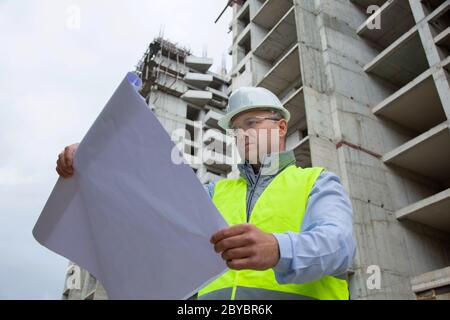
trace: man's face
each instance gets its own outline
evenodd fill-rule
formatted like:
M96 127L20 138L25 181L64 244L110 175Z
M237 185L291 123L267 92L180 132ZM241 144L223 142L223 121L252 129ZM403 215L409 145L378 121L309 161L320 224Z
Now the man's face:
M234 131L235 135L235 139L241 158L247 160L252 164L260 163L263 156L269 153L281 151L280 144L281 138L285 136L287 129L287 123L285 119L280 119L279 115L266 110L251 110L237 115L231 121L230 126Z

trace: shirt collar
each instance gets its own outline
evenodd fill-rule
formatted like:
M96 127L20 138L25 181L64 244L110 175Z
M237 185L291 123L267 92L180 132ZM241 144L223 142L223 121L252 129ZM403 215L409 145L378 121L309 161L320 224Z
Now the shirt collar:
M291 150L283 151L283 152L267 154L263 158L260 170L261 175L276 175L283 170L288 166L296 163L294 152ZM238 164L238 168L240 172L240 175L248 180L250 176L256 175L253 170L252 166L251 166L246 159L245 162Z

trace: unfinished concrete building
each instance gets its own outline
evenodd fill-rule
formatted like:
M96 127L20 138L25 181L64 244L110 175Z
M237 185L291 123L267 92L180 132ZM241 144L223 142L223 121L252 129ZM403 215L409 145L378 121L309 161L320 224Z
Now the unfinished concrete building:
M292 113L287 147L293 149L301 166L323 166L339 175L351 198L354 209L354 232L357 242L357 254L350 275L351 299L450 299L450 100L449 79L450 57L450 0L249 0L228 2L233 11L232 30L233 42L230 48L233 64L230 75L232 90L242 86L260 86L272 90Z
M233 161L231 148L225 148L233 144L233 139L223 134L217 123L227 105L229 85L224 67L220 73L214 73L209 71L214 61L207 57L199 57L192 55L189 50L160 37L151 42L143 57L138 64L136 70L143 81L141 93L146 100L150 108L177 145L183 150L185 160L193 168L202 184L235 174L236 167ZM86 271L71 263L68 268L63 299L107 299L106 293L102 285L91 275Z
M232 145L233 139L224 135L217 123L227 105L229 90L229 83L224 65L220 73L215 73L208 71L213 64L213 59L206 57L198 57L191 54L188 50L161 38L157 38L150 45L142 60L138 63L137 70L143 81L143 86L141 93L145 98L151 109L171 136L173 141L183 150L185 158L196 173L202 183L206 183L227 176L234 169L231 148L225 148Z

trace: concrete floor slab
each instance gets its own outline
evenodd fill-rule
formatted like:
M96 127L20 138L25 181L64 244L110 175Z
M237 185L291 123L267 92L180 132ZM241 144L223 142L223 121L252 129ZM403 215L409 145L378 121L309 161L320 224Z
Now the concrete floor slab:
M411 279L412 290L415 292L419 292L436 288L450 285L450 266L445 268L424 273Z
M447 0L422 0L422 4L423 3L426 5L431 7L432 8L436 8L440 6L445 1Z
M283 105L290 111L291 117L289 123L289 133L292 130L306 130L306 116L304 96L303 91L303 87L301 87L290 94L288 94L282 101Z
M373 114L387 118L405 127L421 133L445 121L446 117L430 70L429 70L392 95L373 108Z
M203 89L210 84L213 80L213 76L208 74L194 73L190 72L185 75L184 79L183 79L185 83L192 85L200 89Z
M399 87L404 86L429 68L428 62L421 41L419 34L416 27L414 27L393 43L382 52L371 62L364 67L364 71L382 78Z
M447 28L434 38L435 43L440 46L445 48L448 50L450 50L450 27L447 27Z
M187 90L181 97L183 100L194 104L199 106L203 106L212 100L213 96L214 95L210 92L199 90Z
M290 0L279 0L275 1L271 0L266 0L259 10L256 13L253 19L253 22L269 30L273 28L275 25L292 6L293 8L293 2Z
M206 114L203 120L204 124L211 128L214 128L222 130L220 126L219 128L218 121L223 115L223 114L216 110L209 110Z
M395 214L398 220L406 219L418 222L446 232L450 232L450 188L437 194L417 202L399 210Z
M383 48L387 47L402 35L409 30L416 24L408 2L403 0L386 1L379 10L372 15L358 28L357 32L360 36L370 40ZM373 22L375 18L380 20L380 28L373 28Z
M262 58L271 62L277 60L280 56L287 48L291 47L293 43L297 40L294 8L292 7L285 15L263 39L254 51L254 54Z
M185 62L186 66L200 72L207 72L212 65L213 63L213 59L204 57L187 56Z
M444 122L419 136L413 139L384 155L381 159L387 164L392 164L409 170L438 181L444 182L450 180L450 130L448 122Z
M272 91L277 95L281 94L290 86L296 81L301 79L301 75L299 53L299 48L297 44L288 51L266 74L256 86L264 87Z
M427 19L431 24L435 23L440 19L444 17L448 17L448 13L450 10L450 1L437 1L435 5L436 6L437 6L435 10L429 15ZM446 18L443 19L446 20Z

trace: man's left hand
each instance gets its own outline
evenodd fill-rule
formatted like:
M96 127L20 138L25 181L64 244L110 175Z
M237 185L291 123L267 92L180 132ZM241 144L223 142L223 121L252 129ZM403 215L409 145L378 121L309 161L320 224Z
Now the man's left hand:
M278 263L280 256L278 242L273 234L264 232L252 224L239 224L220 230L211 237L210 242L214 245L214 249L217 253L221 253L223 258L230 269L240 270L244 269L265 270L273 267Z

